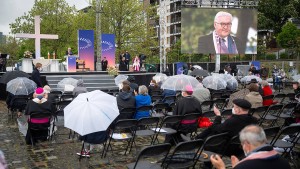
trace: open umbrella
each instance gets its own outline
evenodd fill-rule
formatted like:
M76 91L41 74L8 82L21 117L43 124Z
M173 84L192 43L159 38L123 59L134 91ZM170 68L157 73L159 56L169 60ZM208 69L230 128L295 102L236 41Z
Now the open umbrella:
M203 76L204 77L209 76L209 72L206 70L200 69L196 69L192 71L190 75L193 76Z
M127 80L128 76L126 75L117 75L119 76L115 77L114 81L115 79L115 83L117 86L125 80Z
M209 77L205 77L202 82L203 85L207 88L213 89L215 90L219 90L226 89L227 84L225 80L220 76L207 76Z
M298 81L300 78L300 74L292 76L293 81Z
M178 91L183 89L186 85L191 85L194 90L200 86L200 84L198 80L194 77L186 75L181 74L179 75L171 76L166 80L163 83L161 87L162 89L166 89Z
M226 82L227 84L226 88L230 90L236 90L238 86L238 80L237 82L236 78L229 74L222 74L223 78Z
M6 91L7 91L14 95L28 95L34 92L37 86L35 82L27 78L23 77L19 77L12 80L7 83Z
M160 82L161 82L165 81L168 77L166 74L162 73L157 73L156 75L152 77L157 83Z
M204 69L200 66L198 65L194 65L192 66L196 69L199 69L201 70Z
M119 111L117 106L117 102L115 97L99 90L96 90L91 92L79 94L69 105L64 108L64 126L74 131L75 131L81 135L85 135L96 132L106 130L109 126L119 114Z
M77 87L77 84L78 80L73 78L66 78L62 79L62 80L58 82L57 88L59 88L64 89L65 87L65 85L71 85L75 87Z
M259 82L260 82L263 80L259 77L254 75L251 75L243 77L240 81L243 83L247 83L245 84L251 83L249 82L253 79L255 79Z
M10 81L18 77L24 77L29 78L30 76L30 75L22 71L8 71L10 72L6 72L5 75L4 73L0 80L0 83L6 84Z

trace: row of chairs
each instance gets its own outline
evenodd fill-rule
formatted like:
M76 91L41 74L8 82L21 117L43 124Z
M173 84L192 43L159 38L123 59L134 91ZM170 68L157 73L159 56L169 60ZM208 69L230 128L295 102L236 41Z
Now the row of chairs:
M292 102L296 102L295 95L295 93L289 93L287 94L281 93L274 95L263 96L263 100L273 100L273 102L283 104L283 103Z

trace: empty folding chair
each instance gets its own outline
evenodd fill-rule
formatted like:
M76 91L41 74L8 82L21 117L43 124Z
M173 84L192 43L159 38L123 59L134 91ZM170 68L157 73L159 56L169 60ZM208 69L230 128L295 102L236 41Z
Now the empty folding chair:
M263 116L264 116L269 107L270 106L259 106L261 107L253 108L251 109L249 113L253 115L255 117L260 121Z
M225 108L226 100L225 98L218 98L214 100L214 107L215 105L218 109L223 110Z
M174 115L170 116L165 116L163 120L159 126L160 127L151 129L155 131L155 134L152 145L153 144L156 142L159 143L158 136L159 134L164 135L171 135L171 139L175 140L174 141L174 142L178 142L172 135L177 133L177 130L179 123L183 117L184 116L176 115ZM173 125L173 129L172 127Z
M152 95L151 98L152 103L157 103L161 101L162 99L162 95Z
M270 122L269 126L271 127L277 122L278 116L280 113L283 107L283 105L281 104L277 104L275 105L271 105L262 117L260 123L261 126L264 122L268 121Z
M295 98L295 93L288 93L287 95L286 93L286 98L290 99L289 100L289 102L298 102Z
M60 101L72 101L74 97L73 94L63 94L62 96L61 94Z
M273 101L274 103L278 103L283 104L284 100L285 100L286 94L280 93L278 94L277 94L274 96Z
M167 103L157 103L153 105L153 111L152 116L155 117L162 117L166 115L167 115L167 111L169 106Z
M167 156L171 148L171 144L167 143L164 144L154 145L143 148L139 154L136 160L136 162L128 164L127 163L127 168L130 169L162 169L161 165L157 163L155 163L148 161L142 159L144 158L150 157L155 158L163 158L162 162L163 161L165 161L165 159Z
M265 128L264 131L268 141L268 143L271 143L274 139L276 135L277 135L280 130L280 127L278 126L273 127Z
M210 100L209 101L205 101L201 103L202 112L210 111L213 106L214 102L215 101Z
M127 145L125 149L125 153L124 153L126 156L127 151L130 152L132 147L133 141L135 135L137 123L137 120L135 119L123 119L125 120L120 120L115 123L107 143L104 144L104 150L102 154L102 157L105 157L110 148L111 151L113 156L113 151L112 141L118 142L116 141L123 142L123 141L127 142Z
M153 129L152 131L152 128L157 128L159 121L159 117L149 117L145 118L142 118L138 120L137 125L137 129L135 135L137 137L150 137L151 141L150 142L151 145L153 142L154 137L155 133Z
M176 146L173 151L173 152L168 155L162 165L163 165L164 168L176 169L187 168L194 166L197 161L198 153L203 144L203 140L194 140L192 141L182 142L177 145Z
M297 105L297 103L288 103L284 105L281 112L278 117L284 119L291 118L294 112L294 110Z

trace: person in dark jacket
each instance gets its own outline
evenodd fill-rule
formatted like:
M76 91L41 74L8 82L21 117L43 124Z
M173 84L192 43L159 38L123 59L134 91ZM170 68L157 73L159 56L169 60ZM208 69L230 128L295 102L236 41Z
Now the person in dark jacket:
M168 96L176 96L176 91L167 89L164 89L162 95L162 99L163 97L162 102L164 103L168 103L166 104L170 105L175 102L175 100L167 99L165 98Z
M35 66L31 75L31 80L33 80L37 85L37 87L43 87L43 85L41 79L40 72L42 69L42 65L41 63L37 63Z
M285 169L289 169L291 168L288 162L279 155L273 148L273 147L267 144L267 139L264 130L260 127L255 125L251 125L245 127L240 133L240 139L241 145L246 156L247 157L240 161L237 157L231 156L232 169L264 169L268 168ZM213 165L217 169L226 169L225 164L219 155L211 155L210 159Z
M121 59L119 66L119 71L128 71L125 59L125 57L122 57L122 61Z
M295 95L298 95L300 93L300 89L299 84L298 82L293 82L292 85L293 83L293 87Z
M131 108L135 107L135 97L133 96L129 85L123 85L121 93L120 91L117 97L116 96L117 102L117 103L119 111L120 111L124 108Z
M131 83L129 85L131 89L133 89L134 92L138 92L138 89L139 87L137 83L135 83L135 77L133 76L129 76L127 80ZM148 94L148 91L147 92Z

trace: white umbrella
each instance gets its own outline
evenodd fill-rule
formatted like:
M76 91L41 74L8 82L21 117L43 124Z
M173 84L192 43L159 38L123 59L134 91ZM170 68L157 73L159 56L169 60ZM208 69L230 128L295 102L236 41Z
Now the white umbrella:
M119 76L115 77L114 81L115 79L115 83L117 86L124 81L127 80L128 76L126 75L117 75Z
M238 82L232 75L228 74L222 74L222 78L226 81L227 85L226 88L230 90L236 90L238 86Z
M166 89L178 91L183 89L185 86L190 85L194 90L200 86L200 82L194 77L182 74L179 75L171 76L166 80L163 83L161 87L162 89Z
M14 95L28 95L34 92L37 86L35 82L25 77L18 77L14 79L9 81L7 84L6 91L7 91Z
M192 66L196 69L199 69L201 70L204 69L200 66L198 65L194 65Z
M78 80L73 78L66 78L62 79L62 80L58 82L57 88L59 88L64 89L65 87L65 85L71 85L75 87L77 87L77 84Z
M79 94L69 105L64 108L64 116L65 120L64 122L64 126L74 131L75 131L81 135L85 135L96 132L106 130L109 126L119 114L119 111L117 105L116 97L113 96L99 90L96 90L91 92Z
M223 75L216 75L212 76L209 76L204 78L202 82L203 85L207 88L213 89L215 90L219 90L226 89L227 84L225 80L221 77Z
M158 82L162 82L166 80L168 77L166 74L162 73L158 73L154 76L153 76L152 80L153 78L158 84Z
M247 76L243 77L240 81L243 83L247 83L245 84L251 83L249 82L253 79L255 79L259 82L263 81L262 80L260 77L253 75L249 75L251 76Z

